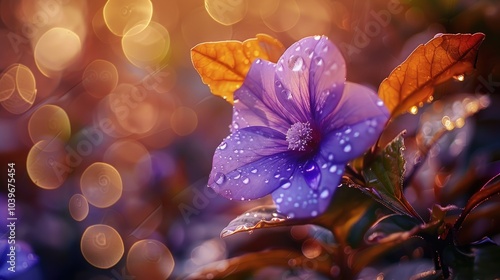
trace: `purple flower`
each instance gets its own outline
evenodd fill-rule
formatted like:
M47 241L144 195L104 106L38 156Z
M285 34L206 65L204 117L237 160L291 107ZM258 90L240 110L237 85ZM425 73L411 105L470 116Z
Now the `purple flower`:
M362 155L375 143L389 116L388 110L374 92L366 87L345 81L345 62L338 48L322 35L302 39L288 48L276 64L258 59L254 61L243 84L234 94L234 107L231 133L216 149L208 185L226 198L242 200L256 199L271 193L279 211L291 217L308 217L318 215L326 209L339 183L347 162Z

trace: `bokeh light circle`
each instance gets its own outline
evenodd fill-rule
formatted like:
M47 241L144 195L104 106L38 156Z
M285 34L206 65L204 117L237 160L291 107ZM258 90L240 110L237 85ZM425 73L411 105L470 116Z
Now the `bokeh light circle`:
M103 160L111 164L122 174L123 188L124 191L133 191L141 189L144 186L150 181L152 174L152 163L149 151L140 142L133 140L121 140L112 144L105 152L103 156Z
M140 33L150 23L153 12L153 6L151 1L147 0L108 0L104 6L103 13L104 21L111 32L118 36L122 36L134 28L134 32ZM134 27L139 26L139 29Z
M166 56L170 47L170 36L168 30L157 22L150 22L149 26L144 27L141 25L137 25L131 28L122 38L122 46L123 52L129 61L136 66L143 67L155 65L161 62Z
M58 138L62 141L66 141L70 138L71 132L70 121L68 116L65 111L61 107L54 105L43 105L36 110L31 116L28 125L28 130L31 140L35 143L44 140L50 140L54 138Z
M110 109L121 128L129 133L140 134L144 134L150 132L157 123L160 109L159 95L148 91L144 88L135 86L130 84L120 84L109 96L109 103Z
M42 140L33 145L28 154L26 164L27 173L34 184L44 189L55 189L61 186L71 171L71 168L66 164L64 147L58 139L53 139L51 140Z
M99 268L106 269L115 265L122 257L124 253L124 245L121 237L115 229L107 225L101 224L97 224L88 227L82 235L81 242L81 251L85 259L92 265Z
M282 32L287 31L294 27L298 22L301 16L301 12L296 0L269 0L266 4L261 6L260 13L262 19L265 25L269 28L275 32Z
M70 214L74 220L79 221L80 221L84 220L87 216L89 212L89 205L87 199L81 194L75 194L70 198L69 205L69 210Z
M117 170L112 166L106 163L100 162L96 162L89 166L82 174L80 180L80 187L83 194L85 196L89 203L99 208L109 207L118 201L122 194L122 182L121 177Z
M35 100L37 91L35 78L31 70L25 65L16 63L8 67L6 71L2 75L0 82L0 89L2 105L8 112L15 114L22 114L31 108Z
M179 135L179 136L183 136L191 134L196 128L198 124L198 118L196 113L190 108L181 106L181 107L176 108L171 117L171 126L175 133Z
M119 77L117 69L115 65L107 60L98 59L93 61L86 67L82 76L82 83L86 91L91 95L98 98L102 98L112 92L117 85Z
M149 239L141 240L132 245L127 255L127 268L130 274L138 280L154 280L167 279L172 272L175 264L172 254L166 246L157 240Z
M14 77L8 73L4 73L0 78L0 102L8 99L13 93L16 88Z
M211 17L216 21L224 25L231 25L236 23L242 20L245 16L247 12L247 0L204 0L205 8Z
M54 27L43 34L37 42L34 48L34 56L36 64L39 69L45 76L50 77L64 70L79 60L82 48L82 44L79 36L74 32L68 29L60 27Z

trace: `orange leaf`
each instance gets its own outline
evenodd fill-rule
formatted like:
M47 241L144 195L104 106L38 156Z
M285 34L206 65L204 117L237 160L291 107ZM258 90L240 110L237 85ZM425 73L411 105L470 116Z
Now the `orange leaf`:
M259 58L273 62L276 62L285 50L281 42L268 35L262 34L258 34L256 38L248 39L243 42L237 41L226 41L202 43L192 48L191 53L191 58L194 66L201 77L203 82L208 85L212 93L222 97L232 104L233 100L233 92L241 86L252 63L255 59Z
M383 80L379 88L378 94L390 111L392 118L408 111L410 108L428 100L434 92L434 86L450 79L454 76L461 75L471 71L474 67L477 55L478 48L484 39L485 35L481 33L473 34L443 34L436 36L425 44L417 47L403 63L390 73L389 77Z

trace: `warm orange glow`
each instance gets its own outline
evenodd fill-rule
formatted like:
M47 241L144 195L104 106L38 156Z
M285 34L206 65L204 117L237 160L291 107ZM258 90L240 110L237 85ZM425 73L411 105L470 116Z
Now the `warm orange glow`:
M81 221L85 219L87 216L89 212L89 207L87 199L82 195L80 194L76 194L71 197L71 198L69 202L69 210L71 215L73 219L77 221Z
M132 245L127 255L127 268L131 275L137 278L137 280L162 279L167 279L172 272L175 264L172 254L166 246L157 240L149 239L141 240Z
M122 194L122 181L119 173L114 167L106 163L96 162L89 166L82 174L80 180L80 187L83 194L87 199L89 203L97 207L102 208L109 207L118 201Z
M35 143L44 140L52 140L53 138L57 138L64 142L70 138L71 132L70 120L63 108L53 105L43 105L36 110L31 116L28 125L28 130L31 140Z
M98 268L106 269L115 265L122 257L124 253L124 245L120 234L113 228L107 225L101 224L96 224L98 225L89 226L82 235L81 242L81 251L84 257L89 263Z

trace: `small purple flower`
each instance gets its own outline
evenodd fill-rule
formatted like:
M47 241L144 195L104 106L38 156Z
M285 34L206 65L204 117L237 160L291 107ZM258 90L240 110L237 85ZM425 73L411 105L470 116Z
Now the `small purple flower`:
M276 64L258 59L254 61L243 84L234 94L234 107L231 133L216 149L208 185L227 199L249 200L260 198L271 193L279 211L293 218L316 216L326 209L336 188L339 184L347 162L362 155L375 143L389 116L388 110L374 92L366 87L345 81L345 62L338 48L322 35L302 39L288 48Z

